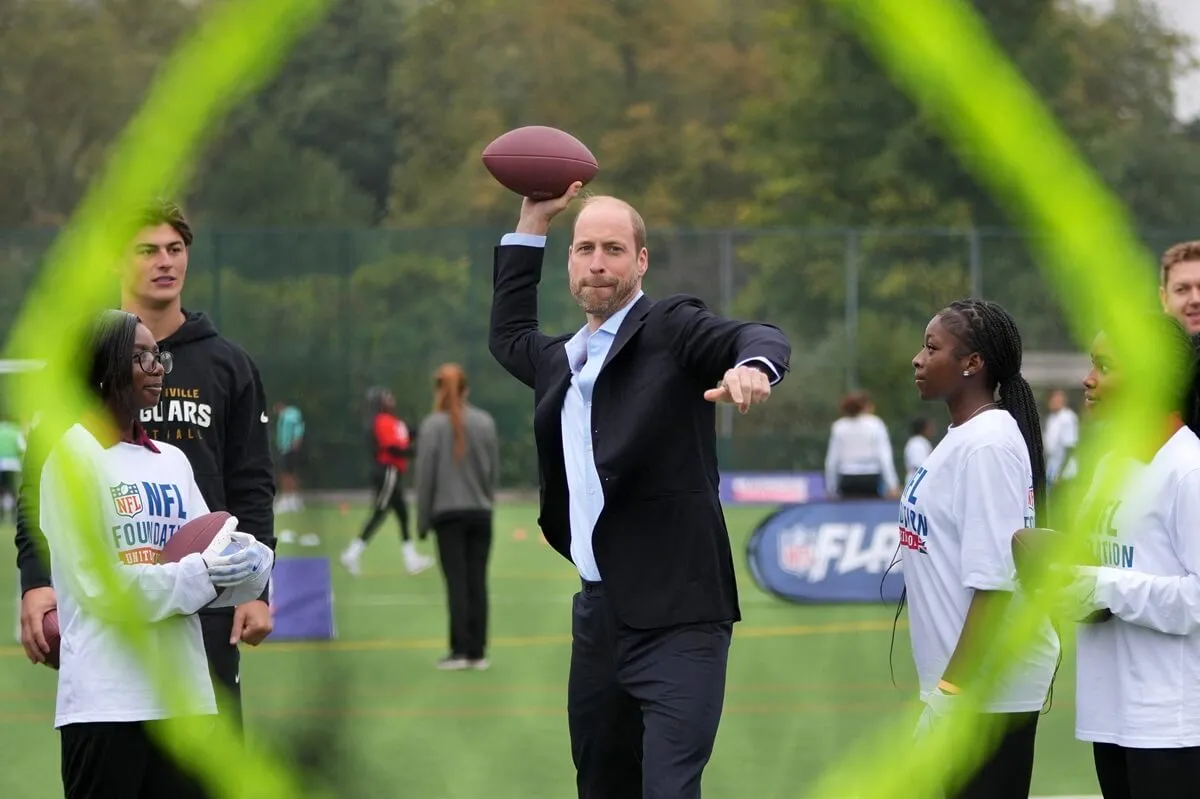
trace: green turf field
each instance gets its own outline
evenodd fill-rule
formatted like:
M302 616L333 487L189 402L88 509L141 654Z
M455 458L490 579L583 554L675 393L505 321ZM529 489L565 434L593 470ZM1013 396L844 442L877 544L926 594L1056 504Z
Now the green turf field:
M320 547L281 545L280 556L329 554L333 559L338 640L327 643L279 643L244 649L242 677L251 736L283 746L306 768L333 770L339 797L411 797L415 799L561 799L574 795L565 706L571 596L578 586L573 568L539 540L533 505L511 505L498 514L491 570L491 671L439 673L432 665L445 651L446 616L440 575L435 568L413 578L402 570L394 520L382 529L363 558L364 575L350 579L335 558L360 525L364 512L330 505L279 517L278 528L320 534ZM887 665L892 609L881 605L800 607L771 598L757 589L744 568L744 540L765 509L730 508L727 512L737 554L744 621L735 628L725 709L713 759L705 774L704 795L716 799L797 799L846 744L888 716L916 713L906 628L899 631L895 656L898 688L892 686ZM54 673L28 664L18 645L0 646L0 743L8 767L0 771L0 796L12 799L59 797L57 739L52 727ZM1064 661L1052 711L1042 719L1033 793L1048 796L1098 793L1087 748L1073 739L1073 662ZM904 758L911 742L904 738L867 765L876 770ZM14 568L8 568L2 585L6 597L16 597ZM15 609L6 604L8 642L14 625Z

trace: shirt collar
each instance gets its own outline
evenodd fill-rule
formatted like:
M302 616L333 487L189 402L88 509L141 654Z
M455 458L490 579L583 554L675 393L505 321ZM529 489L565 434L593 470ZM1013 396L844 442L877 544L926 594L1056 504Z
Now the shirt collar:
M135 420L129 436L119 436L108 419L95 416L91 414L86 414L80 422L81 426L85 429L106 448L120 442L141 446L156 454L161 452L140 423Z
M124 440L129 443L142 446L154 453L159 454L160 450L149 436L143 426L139 422L135 421L132 429L131 436Z
M602 332L610 336L615 337L621 325L634 305L644 296L644 292L639 289L626 305L604 321L600 327L594 333L589 330L586 324L564 345L569 364L572 372L577 374L586 360L588 342L594 334Z

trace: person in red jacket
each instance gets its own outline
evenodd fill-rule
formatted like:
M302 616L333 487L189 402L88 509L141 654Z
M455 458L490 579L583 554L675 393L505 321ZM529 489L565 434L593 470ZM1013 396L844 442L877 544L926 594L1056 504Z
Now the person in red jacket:
M395 398L389 390L374 386L367 393L367 412L366 434L372 458L372 480L374 495L371 514L359 537L355 538L341 555L341 563L353 576L360 573L360 559L368 544L390 511L394 511L400 524L402 548L406 569L412 574L420 573L433 565L432 557L419 554L411 537L408 510L404 495L403 478L407 471L413 451L408 427L395 413Z

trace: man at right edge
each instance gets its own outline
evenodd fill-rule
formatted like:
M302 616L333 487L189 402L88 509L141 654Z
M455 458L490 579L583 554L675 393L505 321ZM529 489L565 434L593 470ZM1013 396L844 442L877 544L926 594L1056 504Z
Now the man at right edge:
M629 204L611 197L589 197L576 219L568 265L571 292L586 314L587 324L572 336L551 337L540 332L537 318L538 288L549 225L583 187L577 182L560 198L539 202L523 199L519 224L496 248L489 350L508 372L535 391L534 424L541 492L539 524L549 544L578 567L583 589L573 598L572 647L568 689L568 721L579 799L699 799L702 773L712 753L723 702L732 625L740 618L732 555L718 491L714 403L735 402L742 413L765 400L788 369L790 344L776 327L728 320L712 315L697 298L679 295L652 302L640 289L649 262L644 222Z

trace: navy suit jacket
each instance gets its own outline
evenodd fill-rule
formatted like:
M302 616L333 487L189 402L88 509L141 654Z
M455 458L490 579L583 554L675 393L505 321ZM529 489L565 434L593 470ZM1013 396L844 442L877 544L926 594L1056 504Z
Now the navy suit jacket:
M606 501L592 537L593 550L613 610L623 623L642 630L688 623L741 620L730 543L719 498L715 404L702 398L736 362L755 357L766 358L782 377L787 371L791 345L774 326L727 320L710 313L698 298L677 294L656 302L642 296L624 319L595 385L592 398L593 453ZM537 293L544 248L508 244L495 248L494 287L489 343L492 354L509 373L534 390L534 427L539 466L540 508L539 524L549 544L569 561L571 538L560 412L572 376L564 348L571 335L552 337L540 332L537 317Z

